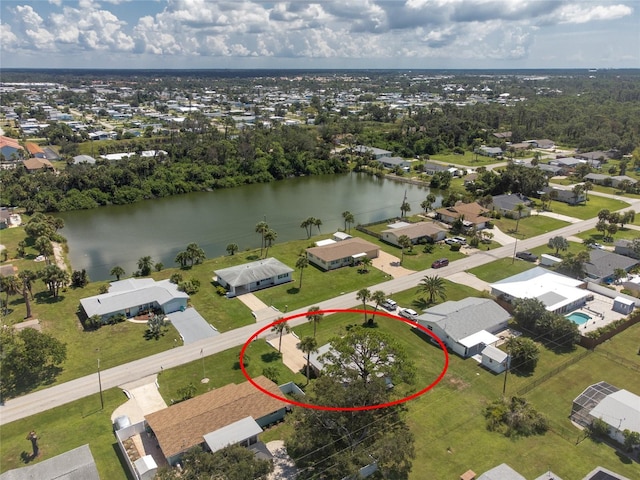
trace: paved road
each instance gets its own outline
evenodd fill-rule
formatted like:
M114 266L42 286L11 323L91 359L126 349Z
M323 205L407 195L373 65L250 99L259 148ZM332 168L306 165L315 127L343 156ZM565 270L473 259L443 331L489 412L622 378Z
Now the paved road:
M207 356L241 345L258 330L278 318L279 314L274 313L273 317L219 335L160 353L106 370L101 372L102 388L107 389L157 373L163 368L171 368L201 359L201 354ZM429 269L387 281L371 287L372 290L382 290L389 294L416 287L424 275L436 273L444 277L470 269L514 254L515 250L526 250L546 243L550 237L558 235L567 237L595 227L598 218L594 218L569 225L563 228L505 246L488 251L482 251L454 262L443 268L436 270ZM14 399L8 400L0 409L0 425L6 424L95 393L99 391L97 374L93 374ZM356 292L348 292L317 304L322 309L348 309L361 303L356 299ZM293 327L307 321L303 316L290 322ZM640 212L640 201L636 200L628 207ZM308 306L288 313L293 314L307 312Z

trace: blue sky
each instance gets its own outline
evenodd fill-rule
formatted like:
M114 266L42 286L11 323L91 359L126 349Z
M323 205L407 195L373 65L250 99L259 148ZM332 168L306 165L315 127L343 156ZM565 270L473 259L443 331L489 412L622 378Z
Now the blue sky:
M35 1L3 0L0 4L0 61L4 67L61 68L466 68L640 68L640 0L340 0L272 2L253 0L40 0Z

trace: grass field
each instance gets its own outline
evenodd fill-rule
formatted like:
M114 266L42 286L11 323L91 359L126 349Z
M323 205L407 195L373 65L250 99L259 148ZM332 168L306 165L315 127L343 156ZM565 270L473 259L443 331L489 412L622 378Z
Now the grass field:
M544 216L535 215L522 218L519 223L517 233L516 228L517 220L504 217L492 221L501 231L519 239L531 238L566 226L567 222Z
M430 159L450 164L467 166L472 167L476 167L498 163L502 162L502 160L473 154L470 152L465 151L463 155L457 154L440 154L432 155Z
M492 283L517 274L530 269L536 266L535 263L527 262L519 259L503 258L468 270L468 272L487 282Z
M560 214L584 220L591 218L596 217L599 211L603 209L607 209L613 212L628 207L628 203L621 200L617 200L593 195L590 195L586 204L574 205L570 205L563 202L555 201L551 201L550 211Z
M636 238L640 237L640 233L637 229L625 228L623 229L619 229L613 236L613 242L609 241L605 241L603 238L603 234L594 229L589 230L578 234L576 236L585 240L591 238L595 241L603 244L604 245L612 246L615 241L621 239L632 240Z

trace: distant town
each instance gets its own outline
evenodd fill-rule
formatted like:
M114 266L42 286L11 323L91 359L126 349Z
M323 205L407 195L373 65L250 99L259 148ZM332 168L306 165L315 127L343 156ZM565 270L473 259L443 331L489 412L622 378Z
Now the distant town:
M2 364L0 371L0 480L73 478L94 479L398 479L632 480L640 473L640 79L638 70L486 71L309 71L29 70L3 70L0 91L0 285ZM85 265L76 264L73 249L82 249ZM89 231L98 231L104 242L88 241Z

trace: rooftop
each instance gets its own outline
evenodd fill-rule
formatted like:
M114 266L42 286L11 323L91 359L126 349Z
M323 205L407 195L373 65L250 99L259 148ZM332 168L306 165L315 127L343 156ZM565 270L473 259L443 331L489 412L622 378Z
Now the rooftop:
M279 275L293 272L294 270L278 260L272 257L265 259L222 269L214 272L217 277L222 279L228 284L234 287L242 286Z

